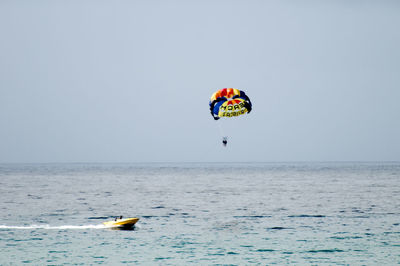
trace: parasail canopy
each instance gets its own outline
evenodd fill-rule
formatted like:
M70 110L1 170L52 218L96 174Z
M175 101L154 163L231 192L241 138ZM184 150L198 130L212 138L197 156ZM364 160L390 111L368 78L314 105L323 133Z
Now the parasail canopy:
M238 89L230 88L225 88L217 91L212 95L209 103L210 109L211 114L215 120L217 120L222 117L236 117L248 113L250 113L252 109L252 105L250 100L248 96L242 91Z

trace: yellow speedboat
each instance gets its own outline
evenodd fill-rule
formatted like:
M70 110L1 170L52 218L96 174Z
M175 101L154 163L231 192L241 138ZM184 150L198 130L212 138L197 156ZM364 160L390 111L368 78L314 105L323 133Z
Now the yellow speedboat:
M111 221L103 222L104 225L109 228L116 229L132 229L135 224L139 219L140 218L116 218L115 220Z

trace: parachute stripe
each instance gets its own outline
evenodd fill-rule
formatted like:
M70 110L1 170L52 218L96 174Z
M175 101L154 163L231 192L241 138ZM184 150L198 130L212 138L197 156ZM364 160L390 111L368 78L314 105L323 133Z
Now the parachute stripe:
M231 88L224 88L214 93L211 98L211 101L213 101L221 97L230 98L231 98L236 95L239 96L240 96L241 92L240 90Z

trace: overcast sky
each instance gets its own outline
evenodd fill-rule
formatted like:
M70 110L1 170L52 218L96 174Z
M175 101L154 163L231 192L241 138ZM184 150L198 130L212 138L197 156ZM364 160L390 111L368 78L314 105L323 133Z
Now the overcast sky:
M250 0L170 1L166 0L122 1L0 0L0 162L128 162L307 161L400 161L400 1L258 1ZM214 121L209 112L209 99L214 91L227 87L238 88L245 91L252 100L253 110L250 114L237 118ZM223 148L220 134L229 136L228 146Z

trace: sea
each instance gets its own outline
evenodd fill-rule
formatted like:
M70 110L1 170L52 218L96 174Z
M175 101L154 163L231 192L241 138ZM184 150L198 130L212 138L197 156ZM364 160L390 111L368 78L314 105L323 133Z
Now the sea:
M226 265L400 265L400 162L285 162L279 163L193 163L57 164L0 164L0 265ZM101 223L121 216L140 218L133 230L111 230Z

